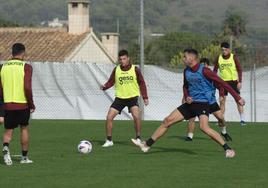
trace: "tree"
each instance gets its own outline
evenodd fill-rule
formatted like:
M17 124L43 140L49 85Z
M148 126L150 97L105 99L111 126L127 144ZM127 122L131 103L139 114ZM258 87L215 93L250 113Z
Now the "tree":
M240 36L246 33L246 24L247 22L244 15L243 17L240 13L236 12L228 12L227 10L225 21L224 19L223 28L224 35L229 35L233 36L238 39Z
M12 21L8 21L0 18L0 27L18 27L19 25L19 24L11 22Z
M213 62L216 57L221 53L221 49L219 45L218 45L211 44L206 47L200 50L199 57L202 58L207 58L211 61L209 62ZM182 68L184 67L183 62L183 53L181 50L180 52L173 56L173 57L170 62L170 63L173 67L177 67Z
M167 67L169 66L173 67L175 64L171 63L171 61L175 54L178 54L178 52L182 52L185 48L192 48L196 49L200 51L210 44L210 40L208 37L194 34L192 33L173 32L173 33L166 34L166 35L157 39L155 39L146 44L145 51L146 60L146 64L150 64L159 65Z

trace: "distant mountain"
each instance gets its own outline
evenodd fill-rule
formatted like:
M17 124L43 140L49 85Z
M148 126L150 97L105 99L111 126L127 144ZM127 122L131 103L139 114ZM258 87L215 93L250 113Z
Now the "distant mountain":
M253 1L243 0L198 0L200 1L192 0L145 0L145 13L146 17L145 20L147 25L152 26L160 30L166 30L160 26L165 22L178 21L178 25L185 24L191 24L204 21L217 25L223 20L225 12L231 9L242 12L247 16L250 26L255 27L268 27L268 0L257 0ZM0 0L0 16L5 19L23 24L37 24L45 20L50 20L55 17L63 19L67 19L67 7L66 0L7 0ZM91 0L91 12L93 23L97 20L105 20L110 21L114 20L115 24L118 17L121 20L131 20L138 19L139 15L139 0Z
M256 29L268 30L268 0L257 0L253 1L245 0L144 0L145 4L145 33L148 35L152 33L167 33L173 31L187 31L204 34L219 33L223 21L227 12L234 11L239 13L246 18L248 27ZM102 32L115 32L117 29L117 21L119 21L121 38L123 36L126 41L131 39L127 37L138 38L140 9L139 0L91 0L91 7L90 11L91 17L91 22L95 31ZM43 21L51 20L56 17L67 20L67 0L0 0L0 18L22 25L38 25Z

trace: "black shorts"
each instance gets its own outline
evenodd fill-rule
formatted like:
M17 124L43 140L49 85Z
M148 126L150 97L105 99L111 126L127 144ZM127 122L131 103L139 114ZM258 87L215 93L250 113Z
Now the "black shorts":
M27 126L29 124L30 114L30 109L28 108L29 109L17 110L5 110L5 118L4 123L5 129L12 129L16 128L20 125L21 126Z
M0 117L4 117L5 114L4 111L5 113L3 105L0 105Z
M220 108L217 102L214 103L209 105L209 113L212 114L215 112L220 110Z
M231 89L233 89L238 93L236 94L240 94L240 92L237 87L238 82L236 81L227 81L225 82L233 88ZM228 92L225 88L224 90L224 95L227 96L228 94Z
M185 103L180 106L177 108L184 117L184 119L188 120L192 118L197 116L199 117L201 115L205 115L209 116L209 114L210 108L209 103L198 102L194 102L190 104Z
M111 106L113 108L119 111L119 115L123 109L127 106L128 108L129 113L131 108L131 107L135 106L139 106L138 103L138 97L136 97L129 99L121 99L116 97L114 101Z

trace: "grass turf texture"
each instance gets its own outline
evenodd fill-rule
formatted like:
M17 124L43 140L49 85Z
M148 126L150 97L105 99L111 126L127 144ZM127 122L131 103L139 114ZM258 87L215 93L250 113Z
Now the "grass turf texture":
M115 146L110 148L102 148L105 137L104 121L75 121L69 120L65 121L43 120L32 120L30 129L31 137L30 159L34 160L34 164L19 164L19 157L13 157L13 166L4 166L2 158L0 164L0 187L31 187L44 188L51 187L55 188L60 187L64 188L71 187L105 187L114 188L125 187L129 188L156 187L163 187L198 188L202 187L233 188L260 188L268 187L268 138L268 128L267 123L249 124L243 128L237 123L229 123L228 129L234 141L229 144L236 150L237 156L233 159L226 159L223 149L198 129L195 133L193 142L184 141L186 129L185 123L171 127L166 135L155 144L147 154L143 153L129 141L134 136L133 121L115 121L113 138ZM93 145L93 152L87 156L77 153L77 144L84 139L90 140ZM148 138L161 122L144 121L143 126L142 139ZM12 155L20 154L19 129L16 129L10 146ZM211 123L212 128L219 130L215 123ZM0 126L0 132L3 133L3 126Z

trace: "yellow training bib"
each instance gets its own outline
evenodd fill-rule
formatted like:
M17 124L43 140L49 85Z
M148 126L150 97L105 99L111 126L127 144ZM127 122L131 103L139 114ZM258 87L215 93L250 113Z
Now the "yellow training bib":
M234 59L234 55L231 53L229 58L228 59L224 59L221 54L218 59L219 67L219 76L225 81L234 81L238 80L238 75Z
M27 103L24 90L24 70L25 62L18 60L10 60L3 64L1 71L1 80L3 88L3 93L4 103Z
M116 68L115 75L115 96L122 99L126 99L138 96L140 96L140 92L136 74L135 70L135 66L133 64L131 67L128 71L122 71L120 67L120 65L119 64Z

